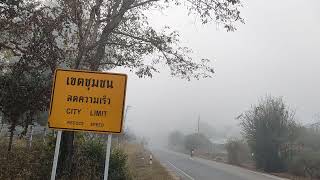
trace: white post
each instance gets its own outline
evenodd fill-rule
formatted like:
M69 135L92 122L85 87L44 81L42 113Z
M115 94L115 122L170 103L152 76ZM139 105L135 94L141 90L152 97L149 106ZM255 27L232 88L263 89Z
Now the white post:
M149 164L152 165L152 161L153 159L152 154L150 154L149 159Z
M105 165L104 176L104 180L108 180L108 174L109 164L110 154L111 146L112 134L108 134L107 146L106 155Z
M51 180L55 180L57 165L59 153L61 138L62 131L60 130L58 130L58 132L56 142L55 151L53 163L51 175Z
M44 145L46 142L46 138L45 140L46 136L46 128L44 128L44 132L43 139Z
M31 125L30 127L31 129L29 141L29 148L33 147L32 146L33 130L33 126Z

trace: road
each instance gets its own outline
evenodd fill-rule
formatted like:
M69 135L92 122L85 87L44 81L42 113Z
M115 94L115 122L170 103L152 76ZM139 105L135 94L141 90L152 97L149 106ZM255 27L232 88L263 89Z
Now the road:
M175 173L184 180L285 180L285 179L270 175L252 171L239 167L217 162L213 161L206 160L199 158L191 158L187 155L166 150L165 149L151 148L151 150L156 158L165 166Z

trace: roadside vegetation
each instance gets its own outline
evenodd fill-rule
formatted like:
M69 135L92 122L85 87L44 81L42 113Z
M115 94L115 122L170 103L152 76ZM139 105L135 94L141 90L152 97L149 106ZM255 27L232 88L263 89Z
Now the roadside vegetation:
M146 149L143 144L136 144L128 143L124 145L125 152L128 154L128 165L133 179L142 180L175 180L174 175L175 174L170 174L167 169L166 170L164 166L162 166L160 162L153 157L152 160L152 164L150 164L150 158L151 152Z
M45 138L46 142L41 136L35 136L32 142L32 146L29 145L29 141L25 138L14 137L12 149L9 153L7 150L7 141L10 140L6 137L1 137L0 144L0 179L50 179L52 165L55 145L55 139L53 133L51 133ZM105 160L105 151L106 147L105 142L106 137L103 136L91 138L86 140L85 134L77 134L82 137L77 137L77 146L75 150L75 155L73 161L73 169L71 179L103 179L104 166ZM123 148L119 148L115 145L112 149L110 158L109 179L122 180L128 180L132 179L132 175L130 173L128 163L128 155L124 152ZM69 179L70 175L63 175L57 179Z
M319 142L320 133L302 126L296 121L294 114L284 102L282 98L268 96L260 101L258 105L253 106L251 110L247 111L238 117L241 123L242 132L247 143L250 148L256 168L267 172L278 173L289 172L295 175L304 176L312 178L320 178L320 158L319 154L320 150L320 140Z
M256 105L253 105L251 109L241 114L237 119L240 123L242 133L242 137L230 138L223 145L224 151L209 147L215 147L219 145L210 140L210 134L206 132L197 133L186 135L177 131L172 132L168 138L168 145L170 149L184 153L189 154L191 149L194 149L195 155L203 158L220 161L248 168L266 172L290 178L293 176L296 177L315 179L320 179L320 132L310 128L302 126L295 118L294 113L283 100L282 98L267 96Z
M9 153L7 150L8 137L1 137L0 142L0 179L50 179L55 143L55 138L52 131L44 139L42 135L38 135L34 136L31 147L28 138L24 137L20 138L14 135L12 149ZM123 135L113 137L109 168L109 179L116 180L131 180L135 179L142 180L175 180L174 176L170 173L154 157L150 165L149 158L152 153L145 148L145 140L132 139L133 135L128 139ZM85 180L90 179L94 180L103 179L104 166L105 164L106 137L102 135L89 135L85 133L77 134L77 144L73 161L73 170L71 175L65 175L56 179L70 179Z
M178 131L173 131L175 132L170 133L168 137L168 148L175 151L180 152L191 155L191 151L193 151L194 155L207 157L208 158L214 158L216 154L213 150L213 143L210 142L209 138L204 135L200 133L194 133L185 135Z

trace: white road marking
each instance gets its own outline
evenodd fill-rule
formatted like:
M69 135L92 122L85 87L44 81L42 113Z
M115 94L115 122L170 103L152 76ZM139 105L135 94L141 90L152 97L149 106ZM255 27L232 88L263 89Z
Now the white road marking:
M239 169L243 171L243 170L257 175L263 176L276 180L291 180L287 178L284 178L273 175L261 172L251 170L241 167L233 165L220 162L213 161L205 159L200 158L196 158L198 159L194 159L200 162L204 161L207 162L206 165L207 163L210 167L210 164L208 164L209 163L214 163L219 164L225 166L225 168L228 168L228 166L230 167Z
M168 161L167 161L169 164L181 173L185 176L189 178L191 180L195 180L195 179L180 169L178 168Z

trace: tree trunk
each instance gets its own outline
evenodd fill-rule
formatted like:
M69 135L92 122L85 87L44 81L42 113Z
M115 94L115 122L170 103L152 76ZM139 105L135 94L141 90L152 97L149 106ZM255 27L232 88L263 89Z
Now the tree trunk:
M61 140L60 151L58 162L57 175L59 178L63 177L69 179L71 179L72 171L72 162L74 151L74 132L67 131L63 131L62 134Z
M3 119L3 115L1 118L2 118L0 124L1 122L0 132L0 134L4 125Z
M11 115L12 120L11 118L11 122L12 122L10 127L9 129L10 133L10 137L8 147L8 153L10 152L12 148L13 138L14 133L16 125L17 118L14 116L13 118Z
M114 29L118 26L122 19L126 11L129 9L130 5L134 3L134 0L133 0L124 1L124 3L120 9L118 14L111 22L107 24L103 30L100 40L100 44L98 45L97 50L95 54L91 60L90 66L90 70L96 71L99 67L101 60L104 58L105 54L105 48L107 41L107 40L113 29ZM66 176L70 178L67 179L71 179L72 171L72 159L74 151L74 132L63 132L62 135L61 143L60 148L60 153L58 163L58 174L57 172L58 177ZM75 62L74 69L81 69L80 66L83 55L83 51L79 51L81 52L78 52L77 61ZM83 48L82 46L81 49Z

